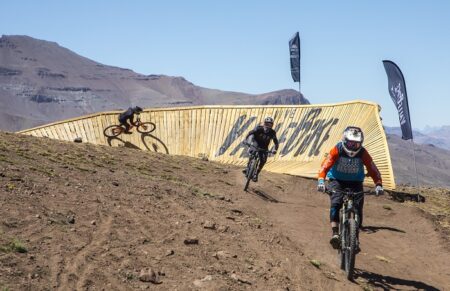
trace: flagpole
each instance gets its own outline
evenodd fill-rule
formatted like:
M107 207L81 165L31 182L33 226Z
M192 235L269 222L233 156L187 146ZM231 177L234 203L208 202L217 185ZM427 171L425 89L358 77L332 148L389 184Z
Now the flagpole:
M299 87L299 92L301 96L301 82L300 78L301 74L300 69L300 56L299 58L299 62L298 66L299 70L299 81L298 79ZM300 51L300 48L299 49Z
M418 175L416 162L415 145L413 138L411 138L412 148L413 153L414 167L416 178L416 187L418 191L417 198L417 202L420 202L420 195L419 180Z

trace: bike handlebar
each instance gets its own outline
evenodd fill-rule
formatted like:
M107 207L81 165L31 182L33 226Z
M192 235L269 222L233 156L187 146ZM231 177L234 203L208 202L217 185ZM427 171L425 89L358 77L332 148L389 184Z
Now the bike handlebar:
M343 190L339 190L325 189L325 193L329 194L338 193L346 195L351 195L355 196L365 194L375 193L372 191L368 190L364 191L354 192L354 191L349 189Z
M261 148L258 147L252 144L248 143L244 143L244 144L257 150L258 151L259 151L267 153L271 153L271 151Z

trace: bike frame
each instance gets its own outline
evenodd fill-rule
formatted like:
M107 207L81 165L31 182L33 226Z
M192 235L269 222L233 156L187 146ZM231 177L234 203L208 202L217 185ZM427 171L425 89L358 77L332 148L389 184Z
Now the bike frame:
M131 123L130 130L134 127L138 127L141 122L140 119L140 115L138 114L136 114L136 121L133 123Z
M269 151L258 147L251 144L248 146L255 149L256 150L251 153L250 152L250 157L249 161L247 165L247 170L249 170L249 168L248 168L251 163L251 160L256 160L256 164L255 168L257 168L259 164L260 157L259 156L259 152L262 152L269 153Z

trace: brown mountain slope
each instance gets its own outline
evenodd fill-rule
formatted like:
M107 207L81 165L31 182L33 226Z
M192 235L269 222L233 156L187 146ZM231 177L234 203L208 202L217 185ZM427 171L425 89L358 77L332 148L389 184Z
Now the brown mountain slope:
M444 187L450 188L450 151L430 145L415 144L414 149L415 147L417 170L419 178L419 185L425 186ZM416 185L416 179L414 167L414 158L412 150L412 145L411 141L402 140L399 136L390 134L387 136L392 163L396 181L397 184Z
M414 138L414 142L418 144L428 145L432 145L446 150L450 150L450 126L440 126L442 127L437 127L426 130L414 130L413 133ZM386 133L396 135L402 137L401 129L398 127L385 127Z
M359 290L390 290L444 290L450 280L447 266L450 259L448 243L418 208L394 202L385 197L366 197L365 231L361 235L362 251L357 258L358 275L355 282L347 282L338 266L335 252L329 247L328 196L315 192L315 181L290 176L263 173L259 184L252 184L250 193L242 192L243 178L239 168L184 157L145 152L128 148L115 148L71 143L11 134L0 133L0 287L12 290L136 290L156 287L160 290ZM161 283L157 286L139 280L140 270L150 267L158 273Z
M183 78L160 75L142 75L127 69L104 65L83 57L55 43L36 39L26 36L1 36L0 44L0 128L15 131L29 127L100 111L127 108L131 105L139 105L143 107L157 107L214 104L299 104L310 103L303 96L294 90L284 90L258 95L209 89L196 86Z

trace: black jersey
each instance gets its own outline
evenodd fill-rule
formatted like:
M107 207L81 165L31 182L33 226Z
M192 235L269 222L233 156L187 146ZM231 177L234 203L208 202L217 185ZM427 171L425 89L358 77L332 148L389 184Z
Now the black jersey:
M276 136L276 132L271 128L266 128L265 130L264 126L259 125L248 133L246 138L247 140L249 136L253 135L256 142L260 148L267 150L271 140L273 140L273 141L275 145L275 150L278 150L279 144L278 140Z

